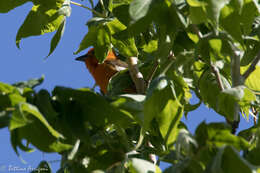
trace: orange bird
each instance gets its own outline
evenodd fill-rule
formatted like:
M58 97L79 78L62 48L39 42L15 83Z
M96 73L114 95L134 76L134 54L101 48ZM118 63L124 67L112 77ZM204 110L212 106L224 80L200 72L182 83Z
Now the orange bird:
M113 51L109 51L109 52L103 63L99 63L94 53L94 48L91 48L86 55L81 56L77 58L76 59L76 60L85 62L85 64L87 68L95 80L96 84L100 87L101 91L105 94L107 93L107 88L110 78L118 72L126 69L129 66L125 62L120 60Z

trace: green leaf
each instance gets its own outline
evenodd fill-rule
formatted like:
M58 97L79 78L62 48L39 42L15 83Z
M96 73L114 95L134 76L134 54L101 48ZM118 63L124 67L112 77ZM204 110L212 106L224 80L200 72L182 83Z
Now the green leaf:
M51 167L47 161L41 161L37 168L30 173L39 173L39 169L41 173L52 173Z
M97 37L97 29L98 31L97 27L91 26L93 27L89 27L88 30L88 32L84 37L80 44L79 48L78 49L74 54L77 54L82 51L86 49L91 46L95 45Z
M123 94L125 95L120 95L115 101L111 102L111 105L116 107L123 111L125 111L129 112L134 119L142 126L143 126L144 122L143 106L145 97L144 95L130 94Z
M99 26L98 29L97 33L97 37L96 44L94 46L95 50L95 54L96 58L100 61L98 62L103 62L103 61L107 55L109 50L111 49L111 40L109 31L107 31L106 27L102 26Z
M121 54L126 57L128 57L137 56L138 52L137 48L136 47L134 37L130 35L129 31L127 30L125 25L122 24L119 20L115 19L115 20L108 22L106 25L108 28L112 37L111 38L112 43L116 49L118 49L120 53Z
M94 126L103 127L107 122L111 123L115 123L117 125L121 127L127 127L131 125L132 119L127 113L116 108L109 103L105 98L100 95L95 93L88 89L84 89L74 90L69 88L57 87L53 90L53 94L58 102L60 103L62 108L64 111L63 113L66 118L67 123L73 128L72 130L76 131L79 135L86 136L86 133L84 129L86 129L86 124L90 123L90 124ZM73 116L73 115L77 114L77 117ZM97 117L98 114L98 119Z
M4 111L0 111L0 129L3 128L8 127L10 120L11 119L8 112Z
M188 173L203 173L204 171L202 167L202 165L198 160L194 159L187 159L185 160L184 160L176 164L174 164L170 167L166 169L165 169L164 173L171 173L175 172L179 173L183 172Z
M129 9L129 13L133 21L135 22L146 16L150 9L151 9L151 5L153 1L154 0L133 0L130 5Z
M9 127L10 131L14 130L15 129L20 128L27 125L28 124L32 123L31 122L30 116L32 116L40 121L48 130L54 137L59 138L63 138L63 136L54 129L49 124L44 117L39 111L36 107L28 103L20 103L16 110L17 111L14 111L11 119Z
M106 25L109 29L110 30L110 34L112 35L121 31L125 30L127 27L123 24L117 19L115 19L111 21L106 24Z
M226 5L221 11L220 20L220 24L235 40L242 44L243 44L242 33L240 25L240 18L239 11L236 9L237 7L233 5L232 7L232 2L231 5Z
M142 46L143 51L147 53L151 53L155 52L158 48L158 40L150 40L152 41L148 41L150 42Z
M190 7L189 11L190 15L190 17L189 15L191 21L193 24L197 24L206 23L208 21L206 12L206 8L203 6L201 7Z
M113 9L113 13L117 19L121 22L126 26L128 26L131 20L129 13L129 4L123 4L118 6L113 5L116 6Z
M231 1L229 0L221 0L217 1L213 0L206 0L206 1L208 4L206 9L207 11L207 13L209 17L215 26L218 27L219 21L220 13L223 7Z
M250 89L256 91L260 91L260 82L259 78L260 74L260 67L258 66L256 66L256 68L250 75L247 79L246 78L245 85ZM248 67L241 67L241 71L242 75L244 71L245 72Z
M18 82L13 84L13 86L20 88L34 88L39 85L43 83L44 79L44 76L43 76L39 78L33 78L26 81L24 81Z
M209 147L210 148L217 147L221 147L227 145L233 146L239 150L244 150L250 147L250 145L246 140L241 137L236 136L231 133L231 127L224 123L215 123L205 124L205 122L202 122L198 127L195 132L196 136L195 135L197 142L198 142L200 147L205 146Z
M51 41L51 45L49 53L47 57L51 55L57 46L60 41L60 40L63 35L65 30L66 19L65 17L62 23L61 23L58 29L53 37Z
M44 90L41 90L36 94L35 99L35 103L39 110L44 116L48 121L50 121L54 119L58 116L58 114L54 109L52 104L52 100L50 94L49 95L48 91Z
M113 35L111 39L112 43L114 46L114 47L118 49L120 53L121 54L126 57L137 57L138 53L138 52L137 48L135 44L135 40L128 32L128 30L124 30L126 31L123 31Z
M172 86L174 86L168 79L163 76L162 76L153 80L147 92L147 96L146 100L144 104L144 127L145 131L150 129L150 124L153 119L157 122L159 130L167 145L170 145L175 141L178 134L178 125L183 113L183 106L182 106L177 98L179 97L175 95L175 92ZM157 101L160 100L160 102Z
M15 8L24 4L29 1L31 0L20 0L18 1L14 0L16 1L12 0L1 0L0 3L0 13L6 13Z
M44 3L39 5L34 5L25 20L21 27L19 29L16 38L16 44L19 49L20 45L21 39L31 36L43 35L43 34L47 33L52 32L58 29L60 25L63 21L64 20L64 16L63 15L59 15L57 10L55 6L51 8L48 6L43 6L45 5Z
M244 159L240 156L239 152L236 151L233 147L229 146L225 146L219 150L211 166L211 171L212 169L213 173L228 173L232 172L241 173L251 173L256 171L254 167Z
M249 35L252 30L252 24L255 18L255 16L259 16L259 3L254 0L244 0L244 4L243 4L241 13L240 17L241 23L241 27L243 28L244 34Z
M202 1L192 0L187 0L187 4L188 2L189 6L194 7L201 7L206 5L206 3Z

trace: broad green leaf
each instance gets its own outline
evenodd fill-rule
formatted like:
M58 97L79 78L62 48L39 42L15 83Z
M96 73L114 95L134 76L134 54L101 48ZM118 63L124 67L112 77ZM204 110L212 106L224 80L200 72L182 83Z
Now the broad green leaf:
M151 6L153 2L153 0L133 0L130 5L129 9L129 13L133 21L135 22L144 17L145 17L151 8Z
M244 32L243 33L247 35L252 31L252 24L255 18L255 16L259 16L259 3L254 0L244 0L244 4L243 4L240 18L241 22L241 26L242 26Z
M66 21L66 18L64 18L64 20L60 25L58 29L53 37L51 41L51 45L49 53L47 57L51 55L57 46L60 41L60 40L64 33Z
M34 88L39 85L43 83L44 79L44 76L43 76L39 78L33 78L26 81L23 81L15 83L12 85L18 88Z
M160 62L164 62L166 61L173 46L174 40L174 34L169 35L168 33L167 35L165 28L161 28L163 29L159 30L160 34L159 35L158 45L157 54L156 56L162 61Z
M114 46L114 47L118 49L120 53L121 54L126 57L137 57L138 53L137 47L136 47L135 43L135 39L129 34L127 30L126 30L124 31L123 31L113 35L111 38L112 43Z
M1 0L0 3L0 13L6 13L13 9L26 3L27 2L31 1L29 0L18 0L20 1L12 0Z
M147 53L151 53L156 51L158 47L158 40L151 40L150 42L142 46L143 51Z
M212 166L211 169L213 173L228 173L232 172L241 173L250 173L254 172L255 167L249 163L243 158L240 156L239 152L234 149L234 148L230 146L226 146L226 147L221 148L218 152L211 166Z
M19 29L16 38L16 44L19 49L20 45L21 39L31 36L43 35L43 34L51 32L57 30L64 19L64 17L62 14L61 16L58 14L57 7L50 8L49 6L43 6L46 4L45 3L38 5L34 5L25 20L21 27Z
M63 136L49 125L49 124L44 117L39 111L36 107L28 103L20 103L15 112L13 112L9 127L10 131L14 130L15 129L20 128L27 125L28 123L29 125L32 121L30 118L30 116L32 116L40 121L48 130L54 137L59 138L63 138Z
M260 48L260 43L258 37L259 36L255 36L251 37L247 37L244 39L245 45L245 52L241 60L241 66L246 66L250 64L257 55ZM257 32L258 31L254 31L252 32ZM256 30L258 30L257 28ZM257 33L253 33L255 34Z
M206 1L208 4L206 8L207 12L207 13L209 17L212 21L215 26L218 27L219 21L220 13L223 7L231 1L229 0L217 0L219 1L211 0L206 0Z
M259 78L260 74L260 67L258 66L256 66L256 68L250 75L247 79L246 78L245 85L250 89L256 91L260 91L260 82ZM246 70L249 67L241 67L241 73L243 74Z
M88 33L84 36L83 40L82 40L78 49L74 54L77 54L82 51L86 49L91 46L95 45L97 37L97 29L98 31L97 27L91 26L93 27L89 27Z
M126 30L126 26L122 24L119 20L116 19L112 21L107 23L106 25L108 28L112 37L111 38L112 43L116 49L118 49L120 53L121 54L126 57L128 57L137 56L138 52L136 47L134 37L131 36L128 30Z
M123 111L129 112L134 119L142 126L143 126L144 122L143 108L143 104L145 97L144 95L130 94L124 94L119 96L115 101L111 102L111 105L116 107Z
M175 141L178 134L178 125L183 113L183 107L178 99L178 96L176 96L173 86L174 86L166 77L162 76L153 80L148 90L146 100L144 104L144 129L149 131L151 124L150 124L153 119L157 122L159 130L167 145L171 145ZM157 101L160 100L160 102Z
M106 25L109 29L111 35L115 35L114 34L119 32L125 30L127 27L123 24L117 19L115 19L111 21L106 24Z
M242 35L240 24L240 17L239 12L236 8L236 6L228 5L227 5L221 10L220 19L220 24L234 39L242 44L243 44Z
M206 12L206 7L202 6L203 7L190 7L189 12L189 17L192 23L193 24L197 24L206 23L208 20Z
M117 19L121 22L126 26L128 26L131 20L129 13L129 4L122 4L124 5L120 5L118 6L114 5L113 13Z
M221 147L227 145L233 146L239 150L244 150L250 147L250 144L244 139L235 135L231 134L231 127L224 123L215 123L205 124L205 122L202 122L198 127L196 130L195 134L196 140L198 143L200 147L205 146L209 147L210 148L217 147Z
M54 109L52 104L52 100L50 94L49 95L48 91L44 90L41 90L36 94L35 99L35 103L39 110L44 116L48 121L55 119L58 115L58 114Z
M94 44L95 52L95 54L96 58L100 61L98 62L103 62L103 61L107 55L109 50L111 49L111 39L109 31L103 26L99 26L98 29L97 34L97 38L95 46Z
M118 109L111 105L105 98L100 95L93 92L88 89L84 89L74 90L69 88L57 87L53 90L53 94L61 105L64 110L63 115L66 117L66 121L70 122L70 126L76 130L80 130L77 135L85 135L86 123L90 123L90 124L95 126L102 127L108 122L113 123L121 127L126 127L130 125L133 120L128 114ZM77 117L73 116L73 115L77 114ZM97 117L98 114L98 119Z

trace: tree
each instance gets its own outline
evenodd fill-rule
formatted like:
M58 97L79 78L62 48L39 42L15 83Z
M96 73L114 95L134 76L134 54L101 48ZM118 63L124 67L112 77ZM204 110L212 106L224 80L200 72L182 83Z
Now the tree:
M96 56L101 63L112 48L121 58L128 62L129 70L123 71L115 75L110 81L107 96L97 93L88 88L75 89L63 87L57 87L50 93L46 90L35 91L34 87L42 83L43 78L12 84L0 83L0 128L8 127L10 131L12 147L19 156L18 148L29 153L32 149L22 143L23 138L42 152L58 152L62 157L60 172L126 172L135 173L162 172L158 167L160 161L169 162L172 166L163 172L198 172L239 172L243 173L252 172L260 172L260 161L258 157L260 150L259 138L260 134L259 124L257 120L259 108L260 76L260 67L257 65L260 59L260 36L259 23L260 6L257 0L222 0L218 1L210 0L110 0L100 0L94 7L94 2L90 0L92 8L69 0L23 0L19 1L3 0L0 3L0 13L6 13L19 6L30 1L34 4L26 19L18 31L16 38L17 48L23 38L57 31L52 39L48 56L54 51L64 33L66 20L69 20L72 5L80 6L92 12L93 16L87 23L88 31L82 40L76 54L90 47L94 47ZM198 108L202 102L226 119L226 123L209 123L201 122L193 135L188 131L186 126L181 120L182 115L189 116L189 112ZM242 114L242 118L255 117L255 125L238 133L236 131ZM132 85L136 86L137 94L124 93L123 88ZM200 99L200 103L195 105L188 103L193 92ZM46 172L51 172L46 161L41 161L39 168ZM138 57L138 65L134 60Z

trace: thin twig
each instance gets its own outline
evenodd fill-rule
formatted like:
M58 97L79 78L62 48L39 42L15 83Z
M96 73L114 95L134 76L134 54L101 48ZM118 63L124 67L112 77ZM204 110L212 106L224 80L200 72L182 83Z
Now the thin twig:
M174 54L171 50L168 57L168 58L170 61L164 69L162 73L160 74L164 74L169 70L173 63L176 58L174 55Z
M147 87L149 87L149 85L156 72L158 68L159 62L158 64L158 60L156 60L152 68L150 73L147 77L146 81L147 83Z
M81 140L77 139L75 144L72 150L69 154L68 156L68 160L73 160L75 156L78 151L80 143L80 141Z
M260 60L260 52L259 50L258 54L253 61L250 66L243 75L242 75L244 80L246 80L253 71L254 71L257 64Z
M200 39L204 37L203 36L201 32L200 32L198 27L197 26L193 24L192 27L193 29Z
M130 73L132 79L135 84L137 91L137 93L142 94L146 93L145 92L145 81L142 74L139 70L138 65L138 61L137 57L131 57L127 59L128 66Z
M71 1L70 3L84 8L91 11L92 12L98 16L101 17L105 18L106 16L101 13L98 12L86 6L76 2Z
M221 89L222 92L224 89L224 88L221 78L219 71L219 69L215 66L211 64L211 68L217 80L218 86L219 84L219 88Z

